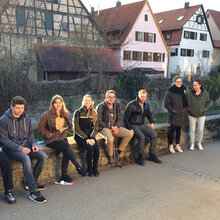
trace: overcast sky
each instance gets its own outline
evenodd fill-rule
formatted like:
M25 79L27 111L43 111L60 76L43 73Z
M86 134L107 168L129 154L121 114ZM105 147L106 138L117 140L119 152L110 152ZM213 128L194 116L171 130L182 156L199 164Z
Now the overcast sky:
M215 10L220 11L220 0L192 0L188 1L182 0L149 0L149 2L154 13L171 10L174 9L183 8L185 2L190 2L190 6L201 4L203 4L205 11L208 9L212 9ZM113 7L117 4L115 3L119 0L81 0L90 12L91 6L95 8L95 10L108 8ZM140 1L138 0L120 0L122 4L122 5L130 3Z

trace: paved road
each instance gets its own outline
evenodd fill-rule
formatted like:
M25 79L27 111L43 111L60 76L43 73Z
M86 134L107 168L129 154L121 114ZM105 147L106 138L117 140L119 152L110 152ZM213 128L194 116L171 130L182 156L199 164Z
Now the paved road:
M198 220L220 220L220 215L219 211L220 203L220 140L205 143L203 152L196 150L193 152L186 150L181 154L160 156L164 164L160 165L147 161L145 166L131 165L124 168L119 168L103 171L99 178L90 178L88 177L77 179L75 184L71 186L49 185L44 193L45 197L49 200L46 204L42 205L36 204L29 200L24 192L16 193L17 199L17 204L13 205L9 205L0 199L0 220L17 219L27 220L43 219L54 220L58 219L85 220L134 220Z

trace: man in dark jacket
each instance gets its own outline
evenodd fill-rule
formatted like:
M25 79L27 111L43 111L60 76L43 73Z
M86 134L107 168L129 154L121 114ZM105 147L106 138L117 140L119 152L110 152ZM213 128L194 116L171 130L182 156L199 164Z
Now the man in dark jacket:
M140 165L145 165L144 160L145 135L146 137L147 135L150 139L150 149L149 160L150 160L157 163L161 163L161 162L157 157L155 154L156 147L157 143L157 135L155 131L154 130L154 121L152 116L150 112L149 105L150 104L146 103L147 97L147 92L144 90L140 90L137 99L130 102L126 107L126 109L124 115L124 123L126 127L127 128L134 131L134 135L138 138L138 156L137 163ZM150 123L150 128L145 122L145 118L146 116Z
M105 101L101 103L97 106L98 119L98 123L100 130L101 128L100 133L107 138L107 148L109 159L110 164L114 164L113 151L113 147L114 137L119 137L123 138L119 146L116 150L115 153L116 153L116 157L119 157L119 154L124 151L127 145L131 139L133 135L133 131L131 131L121 126L121 115L120 108L119 104L115 102L116 96L116 95L115 91L111 90L110 90L106 92Z
M26 102L25 99L19 96L17 96L12 99L10 108L5 113L0 119L0 140L3 147L3 152L11 159L21 162L23 166L23 170L27 186L26 186L30 193L29 198L35 202L40 203L45 203L47 200L40 194L39 190L45 189L45 186L37 185L36 182L45 164L47 159L47 155L36 146L35 140L32 129L31 120L29 116L24 112L24 107ZM34 172L32 172L31 165L31 158L37 159L37 163L36 163L34 168Z

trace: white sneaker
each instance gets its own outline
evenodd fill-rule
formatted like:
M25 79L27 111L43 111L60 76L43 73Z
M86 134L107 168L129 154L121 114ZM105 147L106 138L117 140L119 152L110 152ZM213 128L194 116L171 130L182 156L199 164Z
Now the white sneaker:
M203 151L203 147L202 147L201 143L198 143L198 149L201 151Z
M183 152L182 148L178 145L180 144L177 144L175 148L175 150L181 153Z
M175 151L173 145L169 145L169 149L170 153L175 154Z
M188 148L192 151L193 151L195 147L194 144L191 144L190 148Z

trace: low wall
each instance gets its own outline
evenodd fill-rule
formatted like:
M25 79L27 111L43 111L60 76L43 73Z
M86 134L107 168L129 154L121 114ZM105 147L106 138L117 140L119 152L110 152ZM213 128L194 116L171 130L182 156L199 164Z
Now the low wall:
M43 145L39 145L39 148L44 151L48 154L48 159L46 164L39 179L39 183L44 184L51 183L55 181L60 176L61 168L61 154L57 154L53 149L48 148ZM204 140L219 138L220 136L220 115L215 116L208 116L205 124L204 135ZM168 153L167 146L167 128L168 124L162 124L156 126L156 131L158 135L158 143L157 152L159 155ZM136 140L137 139L133 138L127 147L125 152L123 154L124 157L121 163L118 164L119 166L130 163L134 162L134 155L137 154L136 144ZM105 140L98 134L97 139L100 147L99 170L107 169L111 167L108 163L105 144ZM15 162L17 161L12 161L13 171L13 180L15 189L22 189L21 184L23 177L23 171L21 163ZM77 156L79 162L81 162L82 166L86 166L85 156L85 152L80 151L72 136L68 140L70 144L73 148ZM185 148L189 145L188 131L188 127L184 129L182 129L182 132L180 144ZM68 174L73 177L79 177L74 166L70 161L68 169ZM0 190L3 190L2 178L0 176ZM146 154L148 151L149 140L147 140Z

